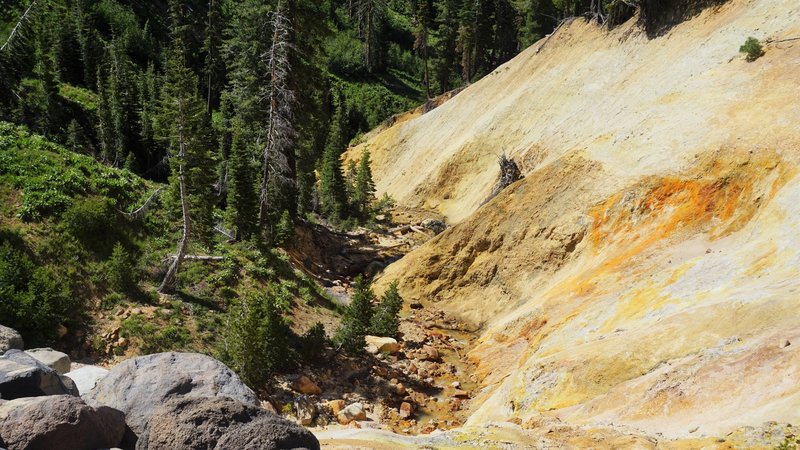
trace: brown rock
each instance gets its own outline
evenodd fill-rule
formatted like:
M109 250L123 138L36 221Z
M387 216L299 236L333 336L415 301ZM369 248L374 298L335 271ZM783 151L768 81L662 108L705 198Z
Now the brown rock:
M399 412L400 417L404 419L411 417L413 413L413 408L411 404L407 402L403 402L400 407Z
M422 349L422 356L420 359L431 361L435 361L439 359L440 356L438 350L434 347L428 345L424 345Z
M341 410L344 409L345 405L345 401L340 399L336 399L338 400L332 400L327 402L327 406L329 407L333 414L334 415L338 415Z
M306 375L300 376L293 384L291 388L303 394L310 395L318 395L322 393L321 388Z
M337 415L337 420L340 424L345 425L349 424L354 421L366 420L366 414L361 403L353 403L340 411Z
M452 396L456 398L466 399L470 398L469 394L466 390L456 389L453 394Z

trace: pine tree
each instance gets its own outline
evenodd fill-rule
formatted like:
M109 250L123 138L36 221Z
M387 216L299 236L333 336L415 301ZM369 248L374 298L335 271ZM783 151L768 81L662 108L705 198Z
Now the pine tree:
M368 72L372 72L381 66L380 39L381 26L385 15L387 7L386 0L355 0L355 9L357 22L359 33L364 43L364 58Z
M365 148L362 153L356 177L354 197L352 199L354 207L359 217L363 220L368 220L370 207L375 197L375 186L372 176L369 149Z
M206 94L207 113L211 114L213 107L217 106L219 102L219 88L222 83L222 79L224 75L225 67L221 56L223 20L221 12L221 0L208 0L208 8L206 20L205 38L203 44L203 51L205 54L205 65L204 69Z
M256 215L258 204L258 200L255 188L255 176L251 162L250 154L243 141L243 126L239 118L232 120L232 135L231 152L229 162L228 214L230 222L233 226L236 239L249 239L257 228Z
M457 51L459 34L458 15L458 0L443 0L438 3L439 9L437 17L438 29L437 33L438 39L434 41L434 46L435 52L438 56L434 66L435 75L438 86L440 92L448 91L453 88L453 79L458 77L459 71L459 63Z
M234 302L229 312L229 326L230 332L226 340L227 350L231 365L247 384L256 389L263 387L273 373L288 368L292 360L288 345L288 337L290 331L276 305L273 295L262 296L251 293Z
M354 282L354 291L349 304L344 314L340 328L338 329L334 341L343 349L348 352L355 353L362 352L366 344L364 337L368 334L373 314L373 308L372 303L375 297L369 282L359 275Z
M343 98L337 98L335 112L332 118L329 132L320 170L320 184L319 193L322 213L332 221L337 222L345 219L347 199L344 177L342 173L340 157L346 146Z
M185 47L181 39L176 39L167 59L166 73L159 110L155 120L157 136L168 145L168 156L173 172L171 181L177 188L180 198L183 232L171 264L159 288L160 293L173 293L177 283L177 274L187 252L190 241L194 235L192 215L196 216L201 237L207 232L212 206L206 203L213 196L209 193L211 186L204 183L213 167L210 163L210 148L208 122L204 103L197 94L198 81L196 75L186 66ZM182 27L173 15L176 25L173 33L177 37L182 35Z
M399 314L402 308L403 299L399 294L397 288L397 281L392 281L383 296L380 303L376 309L375 313L371 321L371 332L373 335L387 337L396 337L399 327Z
M414 48L423 61L423 85L425 86L426 98L431 98L430 76L429 63L429 35L432 24L432 5L430 0L421 0L416 8L416 24Z
M288 85L290 69L289 51L291 47L290 36L291 24L282 0L278 0L276 8L271 14L271 23L272 39L269 49L264 55L269 77L269 81L263 93L268 108L262 156L262 173L260 191L259 221L262 228L266 228L268 223L270 188L280 193L286 185L294 184L294 180L291 175L294 170L289 153L293 151L291 147L295 132L292 121L294 101L294 93Z
M518 51L518 27L517 12L509 0L495 0L495 16L494 31L493 54L493 65L498 66L510 60Z

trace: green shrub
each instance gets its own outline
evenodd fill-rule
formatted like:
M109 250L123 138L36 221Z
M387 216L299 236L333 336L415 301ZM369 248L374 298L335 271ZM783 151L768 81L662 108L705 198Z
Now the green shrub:
M371 333L378 336L389 337L396 337L399 329L399 314L402 308L403 299L399 294L397 290L397 281L392 281L383 296L381 301L376 310L371 322Z
M247 384L256 389L263 387L271 374L289 367L293 359L288 346L288 338L290 331L272 297L253 294L249 294L235 302L229 310L228 317L230 325L226 343L226 352L227 362Z
M135 278L135 265L132 257L125 249L121 243L117 242L114 247L111 255L106 262L106 277L109 285L114 291L121 292L127 292L134 284Z
M753 37L748 37L744 44L740 47L739 51L742 53L746 53L746 57L747 61L751 62L756 60L764 54L763 48L759 40Z
M291 242L294 235L294 225L291 217L288 211L284 210L277 225L276 226L274 236L274 244L278 247L282 247Z
M120 331L120 335L136 343L144 354L158 353L167 351L186 350L191 342L191 335L185 328L177 323L172 323L164 327L159 324L140 315L133 315L121 322Z
M355 280L354 285L354 292L350 302L345 311L340 328L336 331L335 342L344 350L351 353L362 353L366 344L364 337L368 334L373 313L372 301L376 299L369 282L359 275Z
M37 267L26 253L11 246L8 241L0 245L0 323L11 325L20 332L29 346L51 344L57 337L57 326L82 313L78 301L71 295L69 283L53 270L46 266Z

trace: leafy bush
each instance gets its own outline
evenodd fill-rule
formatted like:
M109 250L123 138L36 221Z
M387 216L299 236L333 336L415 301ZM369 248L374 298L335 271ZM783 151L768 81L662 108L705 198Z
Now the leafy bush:
M740 47L739 51L742 53L746 53L746 57L747 61L751 62L756 60L764 54L763 48L759 40L753 37L748 37L744 44Z
M115 228L116 217L116 213L110 200L105 197L91 197L78 199L62 214L62 224L67 232L82 242L93 243L106 240Z
M146 319L140 315L133 315L121 323L120 330L120 335L136 342L143 353L147 354L178 350L187 350L191 340L191 336L187 329L177 323L172 323L166 326L162 326L156 322Z
M355 280L354 285L354 292L350 303L345 311L340 328L336 331L335 342L344 350L351 353L359 353L363 351L366 344L365 337L370 329L370 324L373 314L372 300L376 299L369 282L359 275Z
M392 281L384 294L380 303L376 309L375 313L371 321L371 331L374 335L386 337L396 337L398 332L399 324L399 314L402 308L403 299L399 294L397 290L397 281Z
M0 323L11 325L21 333L29 346L49 344L55 340L58 326L81 312L77 310L78 303L70 293L69 283L64 280L54 271L46 266L37 267L28 255L23 251L13 248L9 242L0 244Z

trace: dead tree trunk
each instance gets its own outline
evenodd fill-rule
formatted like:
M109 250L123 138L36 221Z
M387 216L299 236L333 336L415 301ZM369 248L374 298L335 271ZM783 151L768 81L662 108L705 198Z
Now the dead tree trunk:
M497 158L500 166L500 178L489 197L480 204L483 205L487 203L501 192L505 188L522 178L521 172L515 162L504 154L503 154Z
M157 292L168 294L174 293L177 283L177 274L187 252L191 226L188 201L187 196L188 195L185 181L184 170L185 146L185 138L182 128L178 135L179 143L179 148L178 181L183 221L183 231L182 236L178 244L175 256Z
M270 49L262 58L266 59L270 78L267 88L266 96L269 103L266 133L266 141L262 156L262 175L260 187L259 221L262 228L267 226L268 205L268 193L271 174L270 165L275 164L275 169L286 169L288 165L286 154L290 146L294 131L291 121L294 96L288 84L288 78L290 69L289 50L291 45L289 40L291 25L283 7L283 2L279 1L276 9L272 14L272 26L273 34Z

